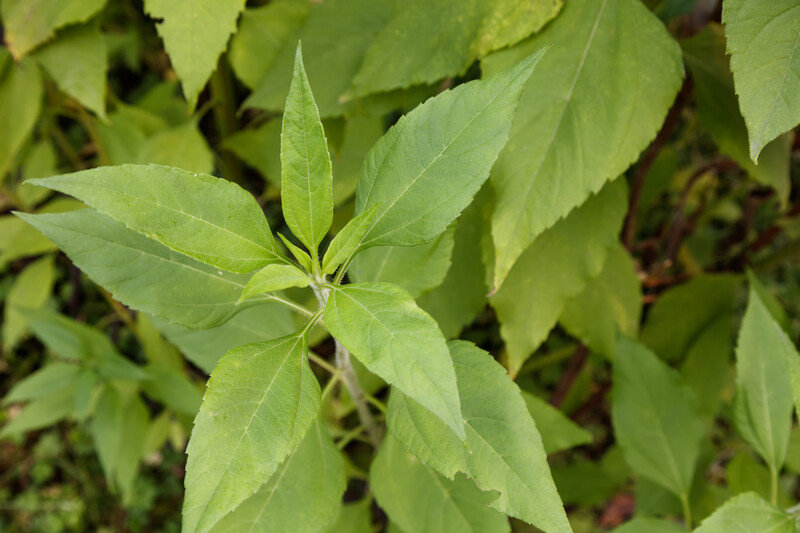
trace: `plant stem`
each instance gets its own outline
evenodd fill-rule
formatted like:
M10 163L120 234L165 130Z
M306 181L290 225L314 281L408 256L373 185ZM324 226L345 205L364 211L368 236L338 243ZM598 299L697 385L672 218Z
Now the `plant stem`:
M777 506L778 502L778 471L774 465L770 465L771 485L771 494L770 499L773 506Z
M363 391L350 361L350 355L346 348L337 340L335 340L336 349L335 354L336 367L340 370L343 381L356 408L360 420L367 433L372 444L377 448L380 444L382 437L381 432L370 411Z
M681 502L683 510L684 519L685 525L687 530L691 531L692 527L692 522L691 509L688 498L688 495L684 493L680 497Z

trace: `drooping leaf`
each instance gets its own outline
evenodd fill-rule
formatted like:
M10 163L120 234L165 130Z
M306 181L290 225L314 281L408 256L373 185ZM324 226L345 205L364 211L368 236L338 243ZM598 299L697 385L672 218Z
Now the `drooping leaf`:
M16 58L20 58L34 48L52 37L57 29L79 22L84 22L102 9L108 0L61 0L57 2L50 0L4 0L0 8L5 34L5 42Z
M310 428L302 441L295 450L280 466L267 483L232 512L223 518L212 531L220 533L234 531L262 532L289 531L300 533L316 533L333 519L340 505L340 501L345 489L345 463L341 453L335 446L322 423L318 421Z
M279 259L275 241L264 216L254 197L233 183L220 178L157 165L122 165L113 167L104 167L43 179L32 180L32 183L74 196L103 214L121 222L131 229L158 241L180 252L217 267L236 272L249 272Z
M281 192L282 208L285 220L292 232L307 247L316 263L317 247L330 229L333 216L332 181L332 167L324 131L303 64L301 49L298 44L293 77L286 103L283 118L281 138Z
M324 321L328 331L371 371L391 384L441 418L460 439L465 439L463 422L453 364L443 336L436 323L429 315L417 307L411 295L401 288L388 283L361 283L342 286L333 286L325 308Z
M772 140L797 125L800 120L800 38L800 0L777 0L769 2L754 0L723 0L723 18L733 76L741 110L748 130L750 157L757 163L761 151Z
M52 255L48 255L34 262L18 275L5 300L4 315L2 326L2 343L5 350L13 349L18 342L24 337L27 331L27 326L24 318L18 310L19 307L38 308L45 304L52 290L55 279L55 269Z
M455 365L467 435L466 450L427 409L393 390L387 413L389 430L424 463L451 478L458 471L465 472L482 490L499 492L499 497L490 504L493 508L526 521L547 531L570 531L562 504L551 478L541 437L517 386L508 377L503 369L490 355L467 342L451 341L448 345Z
M211 173L214 168L214 156L201 132L199 131L197 121L191 120L181 125L158 132L144 141L133 162L144 164L156 164L177 167L195 173Z
M36 64L30 60L14 63L5 49L0 48L0 182L2 182L6 174L10 169L16 154L32 131L40 112L42 102L43 86L41 75ZM3 1L3 9L9 4ZM6 39L10 38L6 33Z
M513 377L536 348L540 346L556 323L568 302L582 291L588 282L600 274L609 250L615 242L626 211L626 188L624 180L616 180L556 225L539 236L521 257L498 292L489 300L496 311L508 352L507 366Z
M592 434L574 423L559 410L540 398L526 392L522 392L523 399L541 437L545 453L551 454L592 442Z
M794 518L790 515L768 503L754 493L746 493L730 499L700 524L694 533L721 533L733 531L739 531L751 533L791 533L795 531Z
M420 462L412 455L389 433L384 440L370 470L370 484L378 502L391 519L406 531L446 532L453 531L490 533L511 531L507 520L503 515L487 506L495 498L494 494L481 492L470 479L460 475L450 480Z
M647 348L622 336L614 359L612 417L615 435L629 465L641 475L683 498L687 497L700 451L701 440L705 431L697 412L693 394L678 372L669 367Z
M361 243L361 247L396 245L408 246L428 242L443 232L470 202L488 176L489 171L506 139L522 88L542 56L541 51L527 57L517 65L487 80L471 82L442 93L419 106L399 120L370 151L364 164L356 193L356 214L361 213L380 203L377 213Z
M271 264L256 272L250 279L244 289L240 297L239 302L266 293L282 290L291 287L307 287L311 281L308 275L293 265L277 264Z
M105 117L106 76L108 69L108 54L106 41L98 26L91 24L70 27L60 31L56 39L35 52L33 56L45 69L60 89L94 112L101 117Z
M219 56L225 50L230 35L234 33L237 19L244 8L245 0L196 0L190 7L180 0L145 0L144 5L145 10L152 18L163 19L155 26L163 41L171 63L181 81L184 94L191 109L195 107L198 96L216 67Z
M774 320L756 292L751 289L748 303L739 334L736 351L737 372L733 419L739 433L759 454L773 471L780 470L786 455L792 423L793 399L789 359L800 357L780 327Z
M323 258L322 265L322 271L326 274L331 274L350 256L356 251L358 244L363 238L379 206L375 205L369 210L364 212L350 220L332 240L327 249Z
M492 221L492 233L496 251L493 288L498 288L516 261L537 236L626 169L656 134L681 84L682 68L679 47L656 17L637 0L575 0L565 3L562 13L539 34L515 47L488 57L482 65L486 74L492 74L508 67L538 48L551 46L520 98L520 107L506 146L493 170L491 178L497 192L497 200Z
M187 450L186 494L183 509L183 531L208 531L227 514L238 506L265 484L302 440L315 418L320 404L320 387L307 362L307 340L304 331L276 340L234 348L223 357L211 375L201 409L196 418Z

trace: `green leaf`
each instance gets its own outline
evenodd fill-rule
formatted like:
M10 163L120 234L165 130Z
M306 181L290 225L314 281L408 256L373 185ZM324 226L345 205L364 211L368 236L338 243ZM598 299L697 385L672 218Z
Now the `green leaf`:
M0 430L0 439L15 435L21 435L27 432L47 427L73 413L76 388L74 383L70 383L69 386L59 388L30 402Z
M561 451L592 442L593 438L591 433L574 423L559 410L540 398L523 391L522 397L540 435L546 454L553 454Z
M800 357L780 327L774 320L756 292L751 289L748 303L739 334L736 351L737 374L733 418L736 428L742 436L763 458L772 471L779 471L785 460L792 423L793 397L789 362L790 358Z
M325 135L303 65L301 49L298 45L293 76L286 102L283 118L281 138L281 200L285 221L294 234L309 250L315 263L318 246L330 228L333 216L332 183L332 168Z
M703 274L664 292L648 312L648 316L641 333L641 342L667 361L678 360L685 356L693 342L715 321L722 315L730 315L734 308L737 294L742 282L741 276L727 274Z
M103 214L121 222L131 229L158 241L186 255L223 269L238 272L249 272L270 263L281 260L265 217L254 197L233 183L220 178L157 165L122 165L114 167L104 167L43 179L32 180L32 183L74 196Z
M232 512L222 519L212 531L220 532L241 531L255 532L290 531L300 533L316 533L334 518L345 489L345 462L340 451L335 446L322 423L318 421L313 425L297 448L281 465L265 485Z
M293 265L272 264L268 265L257 272L251 277L238 302L266 293L278 291L291 287L299 287L301 288L309 286L311 280L308 275Z
M656 17L637 0L574 0L566 2L562 13L540 33L520 45L490 56L482 63L485 73L492 74L518 62L533 50L551 46L520 98L520 106L506 146L493 170L491 179L498 193L492 222L492 233L496 251L493 287L498 288L517 260L538 235L623 172L656 135L680 86L683 72L679 47Z
M5 34L5 41L9 49L17 59L23 56L40 44L51 38L57 29L72 24L86 21L103 8L108 0L61 0L57 2L50 0L4 0L0 8Z
M501 327L500 332L506 344L508 355L506 365L513 377L534 350L540 346L556 323L568 302L585 288L588 282L600 274L610 248L614 246L627 209L626 185L624 180L616 180L552 228L540 235L521 257L508 276L506 281L490 300L497 314ZM536 302L535 309L531 309L530 302Z
M144 9L151 17L163 20L155 25L163 41L171 63L182 83L183 91L191 109L195 107L200 92L217 66L218 58L225 49L229 38L236 28L236 22L245 5L245 0L196 0L190 7L180 0L145 0Z
M17 276L6 297L2 327L2 336L3 346L5 350L13 349L16 345L25 335L28 328L23 315L18 311L18 307L37 308L42 307L46 302L52 291L55 279L55 269L52 255L48 255L34 262L28 266Z
M426 313L417 307L411 295L404 290L389 283L363 283L344 286L330 286L331 291L325 308L324 321L328 331L371 371L403 392L442 419L461 440L465 438L464 428L453 364L444 339L434 320Z
M324 274L332 274L347 258L352 256L356 252L358 245L363 238L378 209L379 205L374 205L372 208L356 216L347 223L336 235L329 244L322 261L322 270Z
M680 369L682 375L689 386L694 390L697 400L698 414L710 418L716 415L719 410L723 397L723 389L732 382L733 374L731 367L731 356L733 352L733 317L731 313L723 313L699 333L688 349Z
M386 125L382 116L376 113L377 116L357 116L347 117L343 129L341 142L332 148L334 178L333 183L333 197L334 205L338 206L349 200L355 194L363 163L370 150L378 141L386 131ZM415 107L415 103L409 107Z
M142 389L150 397L162 403L177 412L192 417L196 415L201 404L202 394L198 389L187 377L184 371L161 364L148 364L145 370L148 375L148 379L142 383Z
M177 167L195 173L211 173L214 168L214 157L204 137L200 131L196 120L190 120L184 124L158 132L144 141L134 162L143 164L147 163Z
M680 533L686 531L685 529L671 521L667 520L658 519L650 517L637 517L614 529L612 533Z
M795 127L800 121L800 39L800 2L796 0L777 0L770 2L754 0L723 0L723 19L734 80L741 110L746 123L750 142L750 155L754 162L758 162L759 154L768 143L783 133Z
M370 468L370 485L378 502L391 520L407 531L443 532L454 531L490 533L511 531L507 520L503 515L487 506L494 498L494 494L481 492L467 477L459 476L452 480L447 479L418 461L415 457L406 451L389 432Z
M265 484L303 438L317 415L320 403L319 385L307 363L307 340L305 330L277 340L234 348L223 357L211 375L201 409L195 420L194 427L187 451L186 493L183 510L183 531L208 531L221 519Z
M791 533L795 532L794 517L771 505L753 493L746 493L730 499L700 524L694 533L723 533L733 531L745 531L749 533Z
M280 233L278 235L284 244L305 271L311 273L313 270L312 260L308 253L307 253L297 246L293 244L290 240Z
M771 496L771 476L767 467L752 455L746 452L739 452L726 464L725 471L726 479L731 495L733 496L747 492L754 492L767 501ZM781 506L790 507L792 502L779 487L779 502Z
M16 214L55 242L75 264L93 280L108 290L119 301L137 310L157 315L182 325L198 328L206 328L221 324L237 312L260 301L252 300L237 306L237 301L248 280L248 275L227 273L190 258L126 228L121 224L90 209L86 209L60 214L32 215ZM265 295L261 302L271 299Z
M364 163L356 194L356 215L380 203L377 213L359 248L388 245L411 246L429 241L442 233L470 202L488 176L490 169L506 140L519 96L525 83L542 56L541 51L531 55L514 67L487 80L470 82L439 94L401 118L373 148Z
M451 341L448 345L455 365L467 436L467 451L452 434L446 432L428 410L393 390L387 414L390 432L425 463L451 478L458 471L466 472L482 490L499 492L499 497L489 505L495 509L528 522L547 531L570 531L565 512L551 477L541 437L516 384L511 381L503 369L489 354L464 341Z
M373 533L371 513L371 498L365 498L357 502L346 504L341 506L339 514L335 522L325 529L325 533Z
M637 336L642 308L642 290L633 259L620 243L610 248L603 268L599 275L587 285L583 291L566 303L559 318L560 324L570 333L594 351L612 357L616 348L617 337L619 332L629 336Z
M4 49L0 48L0 183L10 170L17 153L31 133L39 115L41 108L43 92L43 85L41 75L36 64L30 61L23 61L18 64L11 61L9 55ZM9 3L3 2L2 8L5 9ZM9 34L5 33L6 39L9 40ZM6 32L10 29L6 26Z
M622 336L614 359L613 380L612 420L615 436L629 465L642 476L669 490L678 497L687 498L700 451L700 446L705 430L696 412L695 400L691 389L687 386L678 372L669 367L647 348Z
M74 387L81 369L78 365L62 362L53 362L27 376L15 384L3 399L4 404L34 400L41 398L62 388Z
M791 135L786 135L769 143L762 151L757 166L750 157L746 125L739 111L739 106L734 89L734 82L730 70L729 59L725 52L725 41L722 26L712 23L694 37L681 42L686 64L692 74L699 118L722 152L728 155L753 178L764 185L774 188L784 206L788 198L790 187L789 169L791 142Z
M249 128L240 130L227 137L220 143L220 147L233 153L239 158L250 166L256 169L271 185L280 186L281 177L280 156L281 131L282 123L280 119L272 119L256 128Z
M370 248L360 253L353 261L349 273L350 279L355 282L385 281L399 286L406 290L415 298L441 284L451 266L451 259L454 242L455 225L451 225L440 235L430 242L414 246L386 246Z
M35 52L33 56L49 74L61 90L104 119L106 112L105 100L106 92L106 77L108 69L108 52L105 38L96 24L91 24L69 27L60 32L56 39Z
M358 96L434 82L443 78L462 75L476 58L496 49L511 45L540 29L560 11L562 1L537 0L521 3L511 0L490 1L484 0L465 0L457 3L410 0L395 8L394 16L376 36L367 50L362 64L352 81L351 95Z

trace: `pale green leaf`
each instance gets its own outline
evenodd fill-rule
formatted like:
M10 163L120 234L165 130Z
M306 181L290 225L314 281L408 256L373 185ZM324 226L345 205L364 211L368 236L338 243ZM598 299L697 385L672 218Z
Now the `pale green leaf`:
M237 20L245 5L245 0L195 0L190 6L181 0L145 0L144 9L151 17L163 20L155 25L162 39L171 63L181 81L184 94L191 108L195 107L198 96L216 67L219 56L226 48L229 37L235 32Z
M5 299L4 316L2 327L2 343L5 350L13 349L16 345L25 335L27 331L27 325L23 315L18 311L18 307L37 308L41 307L46 303L54 285L55 277L54 261L52 255L48 255L28 265L16 278Z
M741 110L748 130L750 156L756 163L762 150L772 140L796 126L800 120L800 0L774 0L766 2L759 0L724 0L722 18L726 26L725 31L733 76Z
M392 521L408 532L448 532L452 531L482 533L509 532L510 528L506 518L502 514L486 506L495 498L494 494L481 492L472 481L462 475L450 480L422 464L388 433L370 469L370 485L378 502Z
M305 330L277 340L234 348L223 357L211 375L201 409L195 420L194 427L187 451L186 493L183 510L183 531L208 531L221 519L264 485L301 441L316 417L320 403L319 385L307 363L307 342Z
M370 209L356 216L347 223L336 235L329 244L322 261L322 270L324 274L331 274L349 257L355 253L359 243L363 238L379 206L375 205Z
M523 399L540 435L546 453L551 454L585 444L591 443L593 439L591 433L574 423L558 409L552 406L544 400L526 392L522 392Z
M730 499L700 524L695 533L795 533L794 517L771 505L753 493L746 493Z
M560 315L559 322L569 333L579 339L592 350L611 357L615 351L618 332L631 336L637 336L642 308L642 290L633 259L621 244L617 244L609 250L604 266L599 275L588 284L582 292L567 302Z
M286 102L283 118L281 137L281 192L282 208L285 220L295 236L306 246L315 262L318 246L330 228L333 215L332 184L332 168L324 131L303 64L301 49L298 45L293 76Z
M471 201L484 182L499 152L505 143L520 93L542 55L541 51L531 55L512 68L487 80L470 82L439 94L401 118L373 148L366 158L356 192L356 214L364 212L376 204L382 204L359 247L391 245L411 246L429 241L441 234Z
M55 362L47 365L17 382L3 399L3 404L33 400L43 397L65 387L74 387L80 372L80 366L64 362Z
M780 327L774 320L756 292L751 289L747 308L742 323L737 342L736 354L737 372L733 419L737 429L742 436L761 456L772 470L779 471L785 460L792 423L793 396L789 360L800 357Z
M105 38L96 24L91 24L69 27L60 32L56 39L35 52L33 56L44 68L62 91L76 99L80 103L101 117L105 117L106 76L108 69L108 52Z
M52 0L4 0L0 8L5 34L5 42L16 58L20 58L34 48L52 37L57 29L72 24L86 21L103 8L108 0L60 0L56 2Z
M627 209L626 185L624 180L615 180L556 225L540 235L521 257L509 274L507 280L491 298L491 303L496 311L501 327L500 332L505 342L508 353L507 365L513 377L536 348L540 346L556 323L568 302L582 291L588 282L600 274L610 248L615 242Z
M536 49L551 46L520 98L520 106L506 147L494 167L491 178L497 192L497 200L492 222L492 235L497 250L493 287L498 288L516 261L540 233L554 224L607 182L619 176L637 157L657 133L680 86L683 72L679 47L656 17L637 0L572 0L565 3L562 13L539 34L515 47L488 57L483 63L484 71L489 75L516 63Z
M432 317L417 307L412 297L405 290L388 283L363 283L343 286L332 286L325 310L324 321L328 331L371 371L391 384L438 416L463 440L465 436L453 363L442 334Z
M340 506L340 502L345 489L345 462L340 451L335 446L322 423L318 421L310 428L302 441L292 454L285 460L265 485L232 512L221 520L212 531L220 533L237 531L258 532L291 531L295 533L316 533L333 519Z
M441 284L451 266L451 258L454 245L455 225L451 225L440 235L430 242L413 246L388 246L374 247L363 251L354 259L348 272L351 280L355 282L386 281L399 286L406 290L415 298Z
M71 414L74 408L74 398L76 391L75 383L72 383L68 386L59 388L30 402L0 430L0 439L13 435L21 435L27 432L43 428L49 426Z
M103 214L121 222L131 229L158 241L182 253L218 267L236 272L247 272L281 259L266 219L255 198L234 183L215 177L157 165L123 165L112 167L104 167L43 179L32 180L32 183L74 196Z
M238 302L266 293L282 290L291 287L307 287L310 283L311 279L308 275L293 265L275 264L270 264L258 271L251 277L243 291L241 296Z
M678 372L668 366L647 348L622 336L614 358L613 381L612 420L616 439L622 450L629 465L642 476L667 489L677 496L686 498L691 485L705 430L696 411L696 405L693 393Z
M181 125L161 131L150 137L143 142L134 162L143 164L147 163L177 167L195 173L211 173L214 168L214 156L209 147L205 138L199 130L197 120L192 120Z
M0 48L0 183L10 169L17 153L32 131L41 110L43 91L42 78L38 67L34 62L27 60L17 63L13 62L5 49ZM2 6L6 7L7 3L3 1ZM10 36L6 32L6 40Z

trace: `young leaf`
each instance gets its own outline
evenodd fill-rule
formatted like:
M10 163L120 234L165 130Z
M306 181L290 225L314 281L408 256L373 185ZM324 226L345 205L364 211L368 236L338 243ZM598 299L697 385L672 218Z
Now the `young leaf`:
M754 493L745 493L729 500L701 523L694 533L721 533L729 531L745 531L749 533L793 533L795 529L793 516L771 505Z
M756 292L751 289L748 304L738 338L736 351L737 373L736 397L734 402L733 419L740 434L761 456L773 472L779 471L785 459L792 423L793 397L789 363L790 359L800 357L780 327L774 320Z
M43 179L32 180L31 183L72 195L100 212L121 222L131 229L158 241L184 254L217 267L235 272L249 272L270 263L282 260L264 215L254 197L233 183L215 177L157 165L122 165L114 167L104 167Z
M277 233L281 240L298 262L307 272L311 273L313 271L312 258L304 251L295 245L287 238L282 233Z
M5 299L4 318L2 325L2 342L4 349L11 350L24 337L27 331L27 327L24 317L19 313L18 307L35 308L42 307L47 301L52 291L55 278L55 269L52 255L48 255L27 266L16 278Z
M356 216L347 223L331 241L323 257L322 268L323 273L328 274L332 274L344 261L355 253L359 243L363 238L379 206L375 205L368 210Z
M629 465L644 477L667 489L680 498L687 499L700 450L704 427L697 414L693 394L680 375L645 347L621 336L614 359L612 417L615 436Z
M800 7L798 0L779 0L768 2L753 0L723 0L723 19L734 80L741 110L747 126L750 143L750 155L754 162L758 161L759 154L765 145L800 122L800 42L800 26L798 22Z
M39 69L30 59L18 64L14 63L5 49L0 48L0 182L2 182L6 174L10 169L17 153L32 131L41 110L43 87L42 79ZM2 9L10 3L2 2ZM11 36L6 32L6 41Z
M308 275L293 265L275 264L271 264L263 268L257 272L250 278L239 299L239 302L246 300L263 293L267 293L285 289L291 287L307 287L311 281Z
M320 403L319 385L307 363L307 340L305 330L277 340L234 348L223 357L211 375L201 409L196 418L187 451L188 457L185 482L186 492L183 510L183 528L185 532L208 531L223 517L242 503L270 479L280 465L298 445L316 417Z
M230 35L234 33L237 19L245 7L245 0L196 0L190 7L180 0L145 0L144 9L151 17L163 20L156 25L159 34L162 38L171 63L182 83L183 91L191 109L195 107L200 92L217 66L219 56L225 49Z
M610 180L617 178L637 157L657 133L680 86L683 72L679 47L658 19L639 0L572 0L566 2L563 11L549 26L526 42L488 57L482 64L485 74L492 74L514 64L533 50L551 46L520 98L520 106L506 147L494 167L491 179L498 193L492 221L492 233L496 251L493 288L499 287L516 261L540 233L554 224Z
M505 143L520 93L544 52L540 51L527 57L517 65L487 80L470 82L440 94L403 116L373 148L364 163L356 194L356 214L364 212L376 204L381 204L359 248L387 245L411 246L429 241L442 233L470 202L488 176L493 163Z
M510 528L506 518L502 514L486 506L495 498L494 494L481 492L472 481L463 476L449 480L421 463L388 433L370 469L370 485L378 502L392 520L406 531L424 531L434 533L453 531L481 533L508 532Z
M464 341L452 341L448 344L455 366L467 436L467 452L453 436L445 431L430 412L412 400L392 392L387 418L391 432L422 461L449 477L459 470L469 475L482 490L499 492L499 497L490 504L493 508L526 521L546 531L571 531L565 512L551 477L540 435L518 389L502 368L489 354Z
M233 511L222 519L212 531L219 533L242 531L266 533L276 531L290 531L298 533L316 533L333 519L338 508L345 489L345 462L340 451L336 448L323 424L318 420L308 431L305 437L295 450L281 465L268 482Z
M324 321L328 331L370 370L428 409L444 421L461 440L465 438L464 428L453 364L444 339L434 320L417 306L409 293L389 283L364 283L344 286L333 286L325 308Z
M303 65L301 50L299 44L296 53L294 73L284 111L281 138L281 194L283 214L287 224L294 234L307 247L316 263L317 247L330 229L333 216L332 181L332 168L325 135Z

